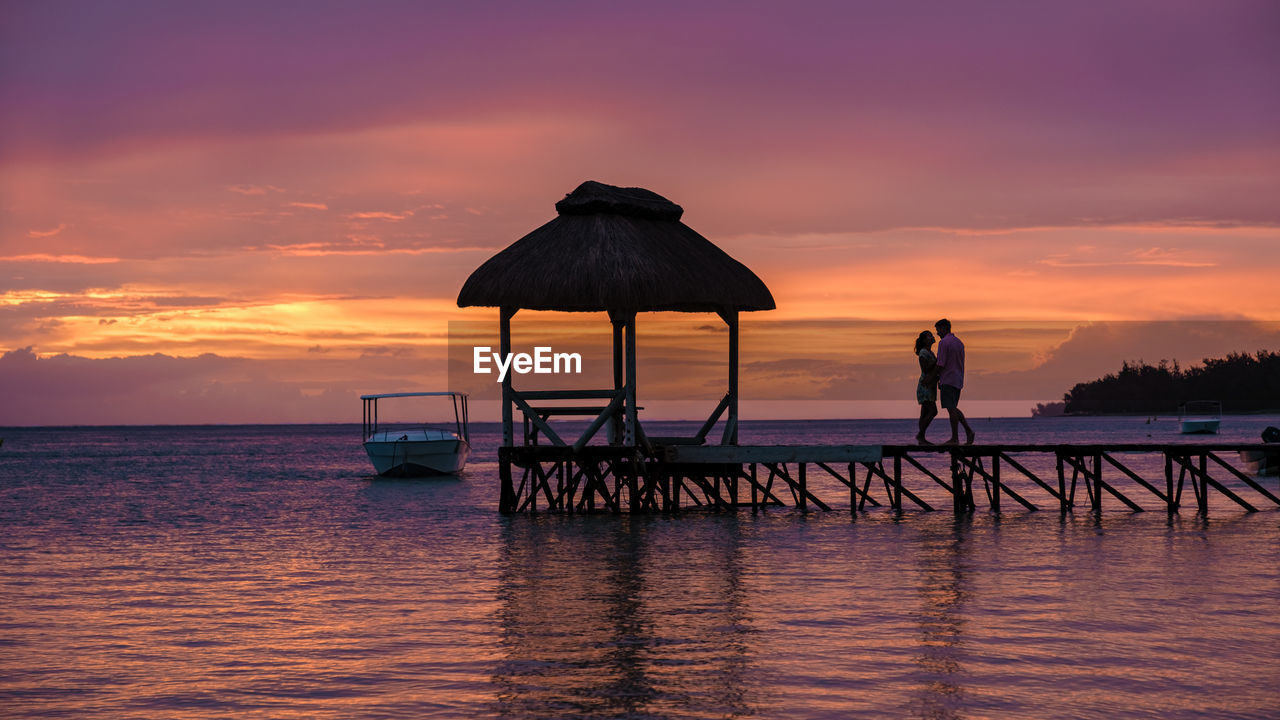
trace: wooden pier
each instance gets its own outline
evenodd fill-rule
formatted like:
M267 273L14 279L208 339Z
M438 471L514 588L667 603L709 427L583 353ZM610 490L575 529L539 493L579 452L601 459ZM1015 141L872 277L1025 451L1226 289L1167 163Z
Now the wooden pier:
M522 310L605 314L612 328L612 387L588 390L516 389L508 372L501 383L503 445L499 450L501 512L675 512L691 508L760 510L774 505L829 510L846 502L853 513L875 506L928 511L949 502L956 514L976 511L981 498L994 513L1006 507L1100 511L1116 503L1133 512L1159 506L1177 513L1189 484L1197 512L1208 513L1210 494L1222 495L1248 511L1280 505L1277 496L1231 462L1239 450L1270 449L1262 444L929 445L739 446L739 316L776 307L770 292L758 275L680 221L684 209L654 192L587 181L554 205L558 215L478 266L459 291L458 307L497 307L500 355L511 356L513 318ZM724 322L727 342L725 394L692 438L646 437L638 406L637 316L644 312L714 313ZM578 438L561 437L554 420L588 419ZM1163 463L1158 479L1149 466L1157 459ZM709 444L719 423L719 445ZM1133 453L1150 462L1135 466Z
M1280 507L1276 479L1255 477L1238 467L1240 450L1276 450L1276 445L1208 443L1200 444L992 444L965 446L912 445L756 446L654 445L647 449L612 446L530 445L500 448L501 512L678 512L683 510L788 507L829 511L842 506L855 514L870 507L934 511L939 493L958 515L984 508L997 513L1007 509L1099 512L1109 508L1138 512L1159 508L1175 514L1188 504L1199 514L1208 515L1210 494L1218 494L1248 512ZM1158 478L1135 469L1134 455L1164 467Z

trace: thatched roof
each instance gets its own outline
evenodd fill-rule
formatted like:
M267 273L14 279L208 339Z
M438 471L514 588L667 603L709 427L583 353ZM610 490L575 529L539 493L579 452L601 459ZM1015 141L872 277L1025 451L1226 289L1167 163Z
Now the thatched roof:
M680 221L682 208L657 194L641 188L620 188L588 180L555 205L559 215L487 260L471 274L459 293L458 306L485 306L564 311L668 311L710 312L720 310L757 311L776 307L768 287L749 269Z

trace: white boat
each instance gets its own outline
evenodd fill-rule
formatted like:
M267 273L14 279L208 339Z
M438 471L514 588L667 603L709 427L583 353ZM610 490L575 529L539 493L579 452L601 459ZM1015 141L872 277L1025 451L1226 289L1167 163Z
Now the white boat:
M466 393L457 392L409 392L366 395L360 397L363 403L363 445L378 475L397 477L450 474L455 474L463 471L471 449L469 433ZM454 411L454 428L424 425L387 424L379 422L379 402L391 398L415 398L420 397L449 397Z
M1179 420L1181 434L1215 434L1219 432L1221 420L1221 403L1217 401L1188 401L1179 407Z

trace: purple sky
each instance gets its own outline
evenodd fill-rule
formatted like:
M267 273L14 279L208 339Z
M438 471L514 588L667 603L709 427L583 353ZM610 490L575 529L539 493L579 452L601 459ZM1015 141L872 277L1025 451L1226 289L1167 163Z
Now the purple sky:
M217 382L275 377L274 361L306 367L308 399L360 380L358 360L379 347L417 360L414 371L368 391L417 388L420 367L444 368L438 339L449 319L489 318L452 307L460 282L485 258L550 218L554 201L585 179L649 187L686 207L685 221L760 273L779 302L774 318L1035 317L1062 320L1262 317L1280 257L1280 4L1273 2L842 2L838 3L0 2L0 351L85 357L86 378L107 358L217 354L181 392L198 394ZM260 374L235 375L261 361Z

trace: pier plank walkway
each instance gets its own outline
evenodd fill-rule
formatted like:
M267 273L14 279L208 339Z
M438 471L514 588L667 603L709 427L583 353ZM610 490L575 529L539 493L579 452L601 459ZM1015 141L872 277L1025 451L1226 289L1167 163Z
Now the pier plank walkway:
M1249 512L1280 506L1280 488L1274 478L1255 477L1242 469L1239 451L1280 452L1278 446L1255 443L1094 443L1084 444L866 445L656 445L652 447L533 445L499 448L502 512L675 512L690 508L725 509L785 506L828 511L845 504L855 514L869 506L933 511L939 489L957 514L977 511L980 499L989 511L1057 509L1064 513L1083 508L1096 513L1114 505L1135 512L1161 507L1171 513L1180 512L1187 487L1196 512L1207 515L1211 491ZM832 487L842 488L839 500L831 495ZM1152 465L1160 466L1159 477L1152 477Z

